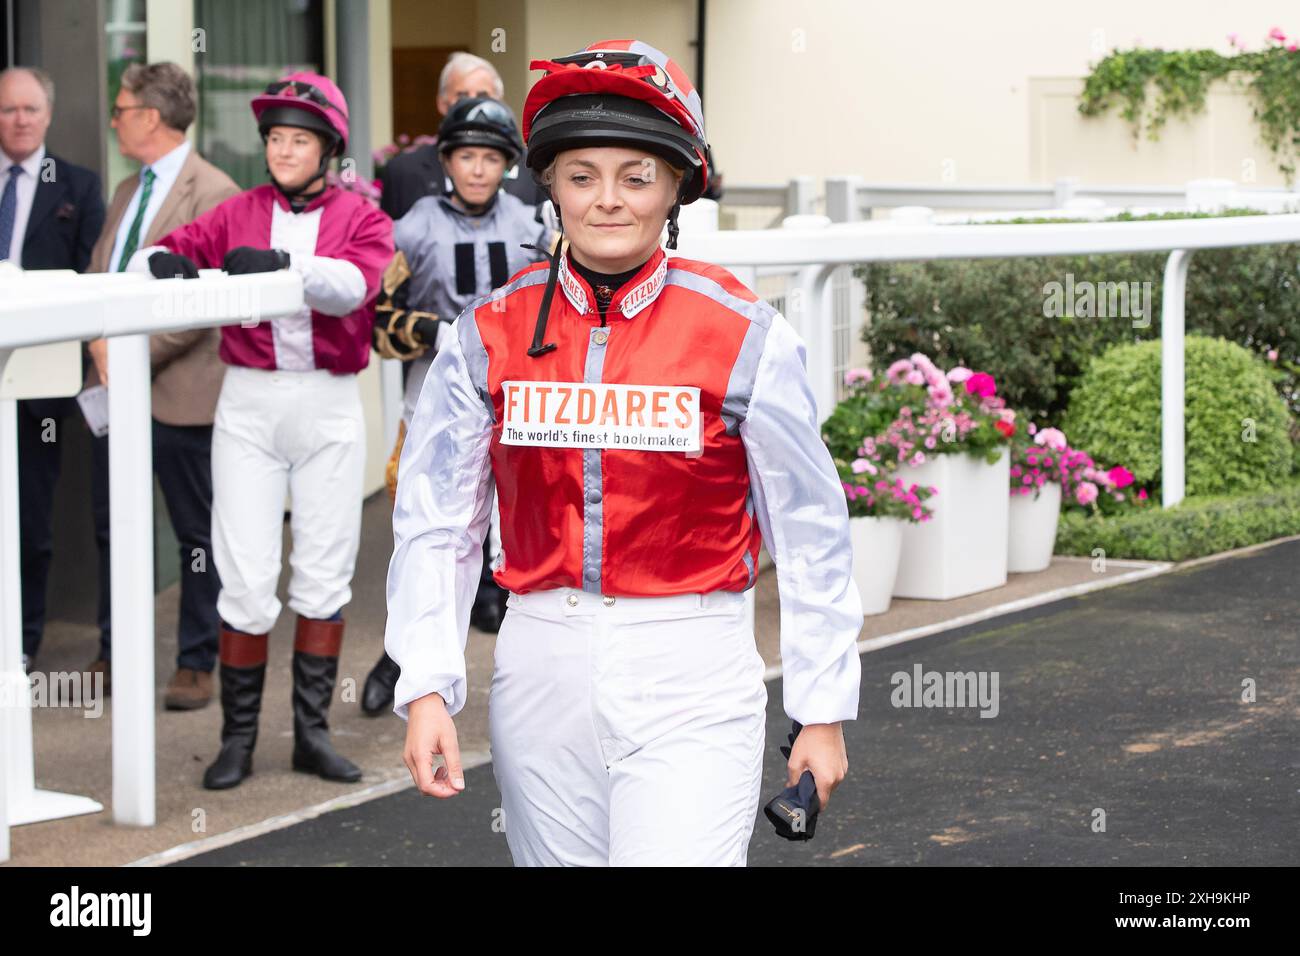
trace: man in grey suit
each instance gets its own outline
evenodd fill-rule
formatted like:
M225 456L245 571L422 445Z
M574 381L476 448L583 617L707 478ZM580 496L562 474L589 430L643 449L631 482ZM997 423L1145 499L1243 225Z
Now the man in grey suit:
M221 583L211 559L210 535L212 490L210 455L215 409L225 370L218 354L220 331L213 328L155 335L150 338L152 374L153 464L180 547L181 586L177 670L167 687L164 702L167 709L196 709L211 700L212 673L218 652L218 617L215 605ZM184 136L196 113L194 84L186 72L171 62L127 67L111 115L121 154L142 163L141 171L117 184L103 230L92 252L89 272L123 271L132 254L241 191L227 175L200 157ZM94 438L94 510L102 563L108 561L108 440ZM107 342L98 339L89 346L95 364L88 371L87 386L107 382ZM110 631L102 622L100 655L90 668L105 671L105 687L109 687ZM101 622L106 619L110 595L101 592Z

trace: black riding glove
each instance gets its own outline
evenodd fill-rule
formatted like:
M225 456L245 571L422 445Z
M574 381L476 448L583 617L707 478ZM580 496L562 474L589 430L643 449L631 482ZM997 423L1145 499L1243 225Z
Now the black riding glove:
M437 333L440 320L423 315L419 315L414 322L414 331L416 335L426 346L433 347L436 343Z
M277 249L260 249L249 246L242 246L229 250L223 260L223 270L231 275L237 275L270 272L290 267L290 258L288 253Z
M186 256L163 251L152 253L148 260L149 271L155 278L168 279L180 276L186 279L197 279L199 274L197 265Z

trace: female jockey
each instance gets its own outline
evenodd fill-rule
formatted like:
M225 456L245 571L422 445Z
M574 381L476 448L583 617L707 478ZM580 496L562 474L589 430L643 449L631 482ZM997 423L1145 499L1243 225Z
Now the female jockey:
M344 623L340 611L351 599L350 585L359 544L366 439L357 376L369 360L373 307L382 272L393 255L392 221L363 197L324 183L329 159L343 154L348 138L348 106L337 86L324 76L300 71L272 84L251 103L265 147L270 182L239 194L140 252L154 277L195 276L198 268L223 268L231 275L289 269L302 276L305 305L297 315L251 326L222 326L221 356L228 366L218 402L213 434L213 559L222 584L219 596L222 748L202 780L207 789L232 788L251 772L267 658L267 636L282 610L277 595L286 491L291 495L292 575L288 588L290 608L297 613L293 658L294 769L349 783L361 778L361 770L331 747L326 716L335 684Z
M421 198L393 225L396 254L384 274L376 309L374 345L381 356L412 362L405 388L402 422L387 476L390 495L395 495L397 464L405 432L440 342L452 335L452 321L475 299L505 284L509 277L532 262L540 261L558 236L535 219L535 209L500 187L523 151L513 115L507 105L488 97L467 97L453 105L438 130L438 155L453 186L451 196ZM399 668L385 652L367 677L362 696L362 710L373 717L391 708ZM494 580L487 554L471 619L472 624L491 633L498 630L505 594Z
M448 798L464 787L454 717L468 701L463 646L494 477L499 498L504 558L495 578L512 593L497 641L488 704L489 736L509 847L516 864L745 864L760 794L767 690L744 602L764 540L778 570L785 712L803 726L789 755L788 784L811 770L823 805L848 769L840 722L856 718L861 671L856 643L864 618L852 576L846 503L830 455L821 440L801 342L787 320L720 266L666 255L658 242L666 219L669 249L676 248L678 208L702 195L710 168L699 97L678 64L642 42L620 39L533 66L547 71L527 96L522 122L530 167L555 202L569 246L548 265L531 266L462 314L431 370L400 459L385 646L401 667L394 711L408 720L405 760L422 793Z

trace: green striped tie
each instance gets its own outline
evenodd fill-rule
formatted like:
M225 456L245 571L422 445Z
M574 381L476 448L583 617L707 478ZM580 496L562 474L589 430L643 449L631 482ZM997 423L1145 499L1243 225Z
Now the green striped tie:
M117 266L117 271L124 271L131 257L137 249L143 220L150 197L153 183L156 175L151 168L146 168L143 172L143 186L137 211L126 238Z

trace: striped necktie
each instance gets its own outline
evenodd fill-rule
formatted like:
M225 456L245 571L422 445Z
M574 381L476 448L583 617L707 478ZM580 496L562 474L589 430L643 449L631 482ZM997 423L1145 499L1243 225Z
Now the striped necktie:
M137 211L135 217L129 230L117 265L117 271L124 271L131 257L136 250L139 242L141 228L151 193L153 183L156 175L151 168L146 168L143 172L143 186Z

